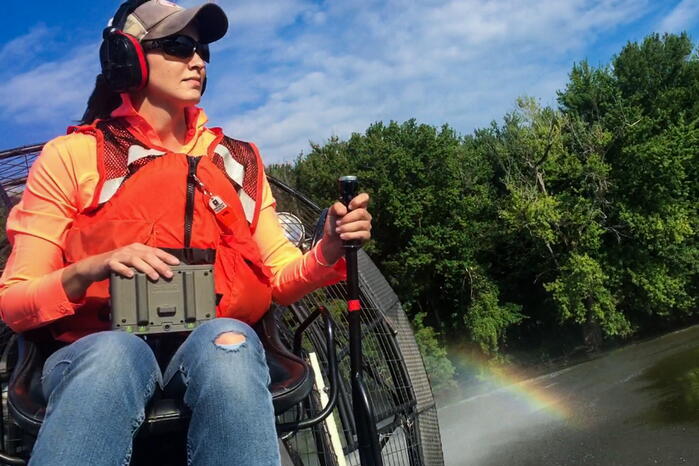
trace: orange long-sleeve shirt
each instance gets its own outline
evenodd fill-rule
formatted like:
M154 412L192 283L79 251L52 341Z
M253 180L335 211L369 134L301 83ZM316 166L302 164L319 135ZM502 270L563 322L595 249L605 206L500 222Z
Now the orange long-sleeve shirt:
M99 180L95 139L90 135L75 133L56 138L47 143L31 168L21 201L11 211L7 220L7 236L13 247L0 281L0 315L5 323L18 333L45 325L62 317L74 314L80 305L69 300L62 285L61 276L64 267L63 248L66 233L77 215L91 204ZM315 289L344 279L344 264L341 260L331 268L318 263L326 261L320 249L304 254L288 241L276 216L275 201L265 177L263 184L260 215L253 238L258 245L263 262L270 268L274 276L272 285L273 299L282 304L290 304ZM215 135L204 126L208 119L200 108L190 107L186 111L188 127L186 143L177 151L191 155L205 154ZM113 117L125 118L131 131L158 149L162 144L156 132L135 110L127 94L123 94L121 106L112 113Z

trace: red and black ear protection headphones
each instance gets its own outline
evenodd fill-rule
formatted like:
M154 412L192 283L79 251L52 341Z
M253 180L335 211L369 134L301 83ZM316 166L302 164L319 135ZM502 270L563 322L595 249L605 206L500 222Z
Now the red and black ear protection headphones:
M103 30L103 41L100 47L100 59L102 74L108 86L115 92L129 92L142 89L148 81L148 67L143 48L138 39L133 36L123 32L128 15L148 0L128 0L120 6L113 18L111 25ZM205 76L202 84L201 95L205 92L207 80Z
M127 92L141 89L146 85L148 78L148 68L143 49L137 38L123 32L128 15L148 0L128 0L120 6L113 18L111 25L103 30L103 41L100 48L100 60L103 77L110 88L115 92Z

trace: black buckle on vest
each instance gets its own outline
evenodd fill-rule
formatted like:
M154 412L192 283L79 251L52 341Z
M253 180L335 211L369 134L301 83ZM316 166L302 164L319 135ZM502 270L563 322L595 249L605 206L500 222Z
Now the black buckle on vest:
M190 248L159 248L164 251L178 258L183 263L189 265L199 265L214 264L216 256L216 249Z

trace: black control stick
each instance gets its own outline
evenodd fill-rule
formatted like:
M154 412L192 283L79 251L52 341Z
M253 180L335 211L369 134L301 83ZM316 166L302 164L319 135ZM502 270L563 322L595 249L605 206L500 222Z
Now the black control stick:
M359 447L360 458L362 466L382 466L381 450L376 429L376 423L369 394L363 381L362 369L361 306L358 279L359 279L357 257L357 252L361 245L358 240L342 241L345 249L347 280L347 303L349 327L351 377L353 401L353 409ZM349 209L350 202L358 193L358 180L356 176L343 176L338 179L340 201Z

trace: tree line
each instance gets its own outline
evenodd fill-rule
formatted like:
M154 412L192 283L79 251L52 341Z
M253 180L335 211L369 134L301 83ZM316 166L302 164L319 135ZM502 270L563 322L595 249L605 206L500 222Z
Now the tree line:
M325 206L335 199L337 174L356 174L372 198L373 240L365 247L388 278L413 321L430 372L438 388L449 385L455 371L444 348L474 351L498 359L526 348L536 348L541 355L599 348L603 343L690 322L696 312L699 260L698 238L699 64L693 43L687 35L652 35L639 42L629 42L607 65L593 66L585 61L573 65L566 87L557 93L557 107L543 106L531 98L518 98L515 109L487 127L462 136L447 124L437 127L412 121L373 124L363 133L314 145L291 164L270 166L267 170Z

